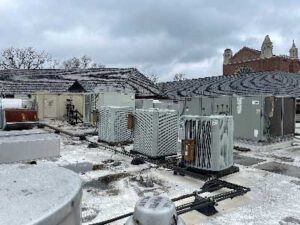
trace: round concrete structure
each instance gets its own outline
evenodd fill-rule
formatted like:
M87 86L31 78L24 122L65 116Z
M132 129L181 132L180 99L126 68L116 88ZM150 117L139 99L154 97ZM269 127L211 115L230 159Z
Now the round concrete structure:
M39 224L48 225L81 225L81 209L82 183L80 177L72 171L52 165L37 165L15 164L9 165L0 165L0 224L19 225L35 225Z
M177 215L175 204L169 199L165 197L159 196L153 197L146 197L137 202L134 212L133 216L129 218L125 225L185 225L184 221L179 217Z

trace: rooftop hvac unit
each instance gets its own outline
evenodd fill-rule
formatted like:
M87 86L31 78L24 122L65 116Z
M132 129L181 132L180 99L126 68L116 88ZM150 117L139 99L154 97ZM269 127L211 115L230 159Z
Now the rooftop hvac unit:
M291 97L262 96L261 96L250 96L246 97L233 97L232 102L232 115L234 116L235 124L235 131L234 136L239 139L243 139L258 142L268 142L282 139L293 136L295 128L295 98Z
M107 142L113 144L113 143L117 144L118 143L131 142L133 138L133 134L131 122L131 116L134 112L134 108L130 107L119 107L108 106L104 107L101 107L99 113L99 130L98 128L99 141Z
M180 126L182 146L182 164L187 167L190 168L215 172L227 169L233 166L233 120L232 116L224 116L220 115L210 116L188 116L182 116L180 122Z
M179 110L181 115L201 115L205 116L214 115L231 115L231 96L205 97L207 96L196 96L194 97L188 97L180 101L180 110Z
M135 94L133 91L126 89L110 88L112 89L110 89L103 91L95 92L99 94L98 103L98 104L100 107L104 106L108 106L127 107L135 107Z
M178 101L168 100L162 100L144 99L136 99L135 102L135 108L138 109L149 109L153 108L162 109L177 110L177 111L179 110L179 106Z
M219 96L217 97L213 97L213 113L211 114L218 115L231 115L232 113L232 102L231 104L232 99L231 96Z
M154 158L177 154L178 127L178 115L177 111L173 110L161 109L137 109L135 113L134 140L134 151L148 156Z
M86 94L85 97L84 101L85 101L84 113L83 114L83 119L85 123L90 123L94 125L97 123L98 112L98 108L97 104L99 96L99 94Z
M180 107L179 111L180 115L203 115L207 116L213 114L213 98L211 97L206 97L196 96L194 97L187 97L183 99L180 102Z
M136 99L135 102L135 108L138 109L148 109L153 108L153 99Z

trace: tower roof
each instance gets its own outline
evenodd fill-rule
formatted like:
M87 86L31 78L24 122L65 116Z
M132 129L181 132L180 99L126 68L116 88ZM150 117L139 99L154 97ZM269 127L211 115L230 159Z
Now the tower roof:
M294 40L293 41L291 49L292 48L296 48L296 46Z
M270 43L271 41L270 37L268 36L270 35L266 35L264 40L263 43Z

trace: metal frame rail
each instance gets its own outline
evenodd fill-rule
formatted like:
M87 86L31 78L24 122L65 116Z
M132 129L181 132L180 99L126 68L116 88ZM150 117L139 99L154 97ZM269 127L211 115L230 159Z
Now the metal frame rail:
M195 192L177 197L172 199L173 202L177 202L177 201L189 198L194 197L194 200L190 202L176 207L177 213L179 215L195 210L208 216L214 215L217 211L214 206L216 206L218 202L244 195L245 194L250 191L250 188L245 187L218 179L214 179L206 182L199 191L195 191ZM91 225L103 225L107 224L129 217L133 215L133 212L132 212L110 219L101 222L90 224ZM213 192L224 188L229 189L230 191L225 192L211 196L207 197L201 197L200 194L209 192Z

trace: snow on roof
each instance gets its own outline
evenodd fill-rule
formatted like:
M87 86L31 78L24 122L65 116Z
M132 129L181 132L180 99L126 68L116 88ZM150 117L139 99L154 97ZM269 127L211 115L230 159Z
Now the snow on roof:
M189 80L160 83L159 86L163 94L164 94L171 98L175 98L187 96L208 96L231 95L241 95L245 96L262 94L281 95L288 95L298 97L300 96L300 74L290 73L278 71L273 71L271 72L257 72L239 75L219 76L201 78Z
M40 91L47 91L57 93L68 92L70 87L76 82L80 84L86 92L93 92L96 87L107 86L124 87L133 89L138 96L154 96L160 94L159 88L144 75L134 68L94 68L92 69L66 70L58 69L21 70L0 70L0 93L5 94L31 94Z

